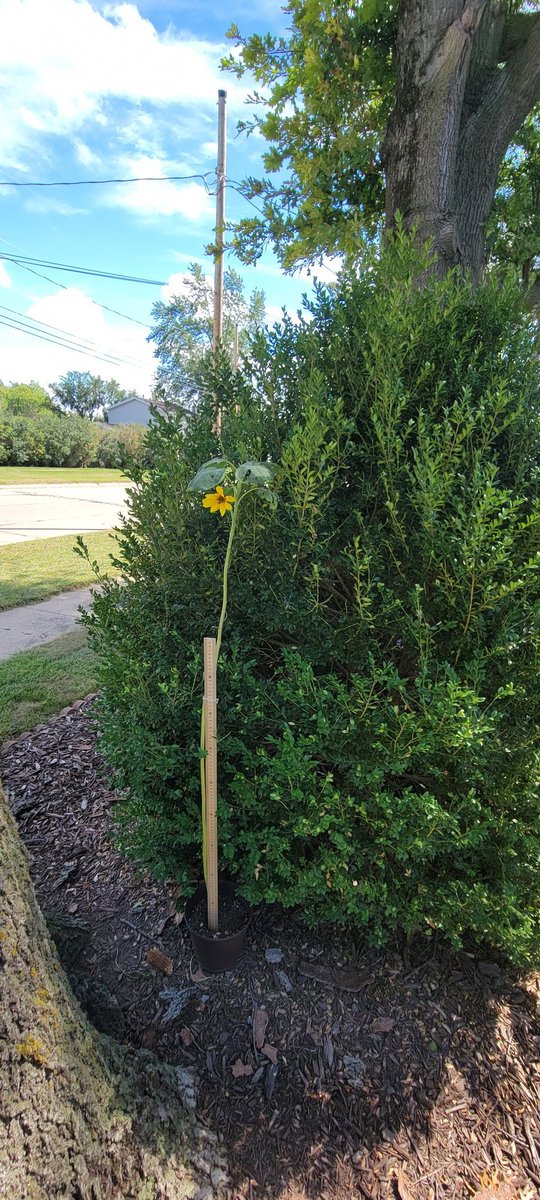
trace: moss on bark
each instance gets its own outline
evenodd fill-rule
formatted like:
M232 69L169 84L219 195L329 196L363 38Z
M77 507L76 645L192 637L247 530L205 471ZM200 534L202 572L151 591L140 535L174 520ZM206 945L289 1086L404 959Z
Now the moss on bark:
M185 1101L185 1081L180 1070L159 1062L151 1053L121 1045L97 1032L84 1016L70 988L34 896L25 853L4 795L0 792L0 1200L51 1200L62 1197L85 1200L182 1200L209 1195L226 1180L213 1136L198 1127Z

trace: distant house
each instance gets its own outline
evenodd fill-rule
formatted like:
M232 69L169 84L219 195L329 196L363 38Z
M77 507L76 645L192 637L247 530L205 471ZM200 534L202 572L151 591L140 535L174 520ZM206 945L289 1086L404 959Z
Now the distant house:
M108 411L107 420L109 425L136 424L148 426L152 419L153 412L157 412L166 416L168 411L179 410L181 406L170 404L166 405L160 402L153 402L142 397L131 396L114 404Z

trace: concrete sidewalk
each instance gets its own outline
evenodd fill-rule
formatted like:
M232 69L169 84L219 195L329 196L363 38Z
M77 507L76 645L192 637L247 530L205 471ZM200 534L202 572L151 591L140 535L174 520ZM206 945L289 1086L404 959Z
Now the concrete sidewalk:
M83 588L65 592L43 601L6 610L0 613L0 660L4 660L21 651L35 648L50 641L59 636L76 628L80 606L88 608L92 602L91 588Z

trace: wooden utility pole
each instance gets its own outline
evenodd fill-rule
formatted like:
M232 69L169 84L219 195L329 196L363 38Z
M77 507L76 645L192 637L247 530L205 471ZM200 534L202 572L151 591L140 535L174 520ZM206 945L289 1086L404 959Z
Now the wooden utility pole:
M226 110L227 92L221 88L218 93L218 148L216 206L216 239L214 287L213 346L215 350L222 337L223 329L223 295L224 249L225 202L226 174Z

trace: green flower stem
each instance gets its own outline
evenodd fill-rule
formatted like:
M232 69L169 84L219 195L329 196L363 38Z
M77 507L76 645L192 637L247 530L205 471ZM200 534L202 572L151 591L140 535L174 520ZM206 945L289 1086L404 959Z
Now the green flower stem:
M216 641L216 668L218 662L226 613L228 594L228 575L237 520L238 507L242 485L238 484L235 490L235 498L223 571L222 602ZM205 738L204 695L201 710L200 749L201 814L202 822L203 865L205 883L207 881L207 855L206 832L206 795L205 762L206 755Z
M224 621L225 622L228 594L228 573L231 559L232 549L237 522L238 506L240 499L241 483L235 493L235 503L233 510L226 554L223 571L222 605L221 609L216 640L216 666L218 661L221 645Z

